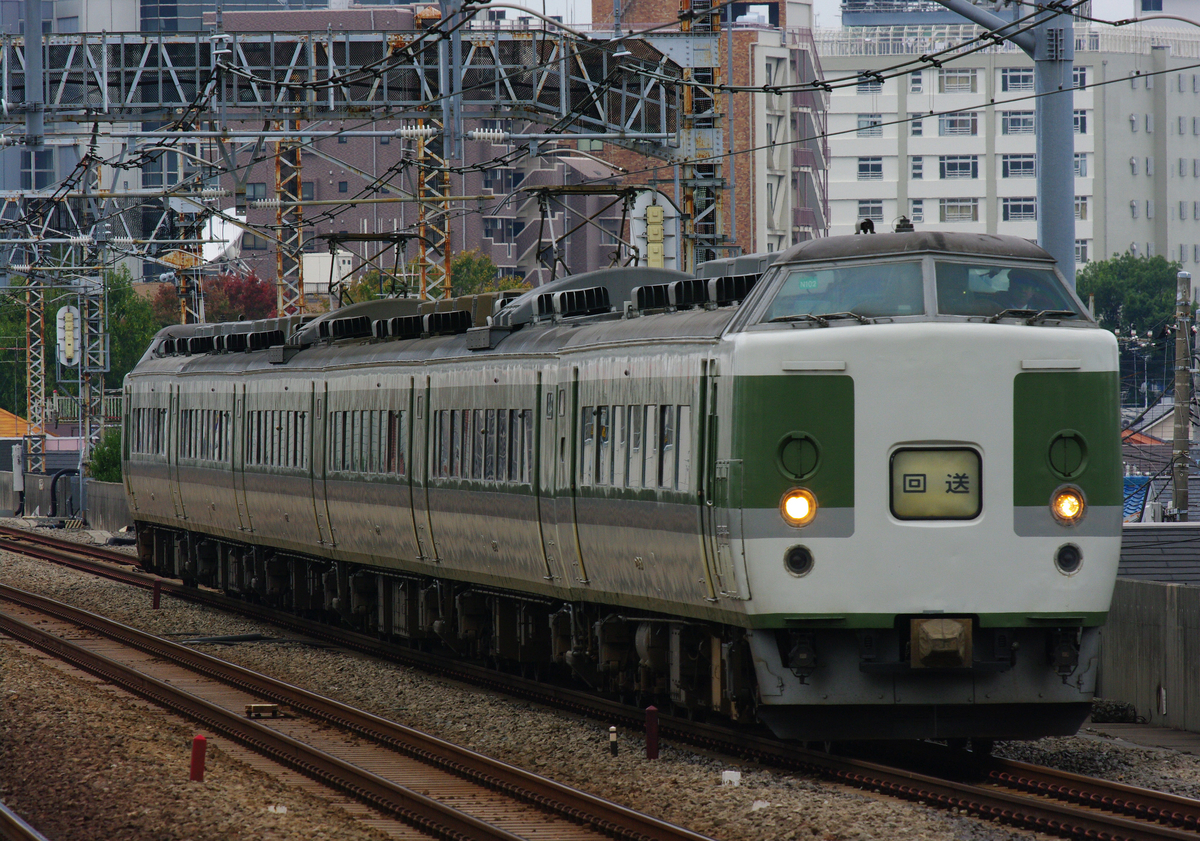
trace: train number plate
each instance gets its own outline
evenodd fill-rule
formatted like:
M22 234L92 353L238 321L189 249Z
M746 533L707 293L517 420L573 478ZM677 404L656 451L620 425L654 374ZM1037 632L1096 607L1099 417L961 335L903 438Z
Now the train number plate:
M973 519L981 513L982 459L976 450L965 448L906 448L895 451L891 459L891 512L898 519L920 520L937 519Z

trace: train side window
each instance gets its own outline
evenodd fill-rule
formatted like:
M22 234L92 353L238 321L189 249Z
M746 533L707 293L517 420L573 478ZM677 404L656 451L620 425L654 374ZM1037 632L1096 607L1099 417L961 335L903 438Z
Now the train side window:
M496 467L496 480L502 482L508 482L508 461L509 439L508 434L509 430L508 415L508 410L502 409L497 411L496 440L497 444Z
M628 410L629 422L629 454L627 476L627 486L631 488L640 488L642 484L644 451L644 407L640 405L631 405Z
M450 425L450 412L446 410L439 410L436 415L438 419L438 429L439 477L446 477L450 475L451 446Z
M613 443L613 456L612 460L613 470L611 484L616 487L622 487L625 483L627 439L626 432L626 410L624 406L617 405L612 407L611 416L612 427L611 436Z
M484 470L483 480L488 481L495 481L496 468L496 410L486 410L486 433L484 437L485 443Z
M675 487L675 462L677 451L675 444L675 431L676 405L664 405L659 407L660 429L659 439L660 443L659 476L658 484L660 488L670 489Z
M473 445L474 441L472 420L474 414L472 410L467 409L462 411L460 437L461 456L460 477L468 479L472 477Z
M643 478L643 486L649 488L657 487L659 476L660 432L657 405L647 405L644 426L644 444L645 462Z
M509 442L508 481L516 483L522 481L521 463L522 447L524 437L521 430L522 416L520 410L510 410L508 414L509 424Z
M483 410L474 410L473 418L475 433L475 441L472 456L472 478L476 480L482 480L484 476L484 462L486 446L486 433L485 414Z
M558 394L558 413L559 417L565 417L566 413L566 389L559 389Z
M679 417L677 435L678 464L677 485L678 489L685 491L690 490L690 480L692 453L692 435L690 415L692 408L688 405L680 405L679 410Z
M604 485L610 484L612 471L612 454L611 439L610 410L608 406L601 406L598 410L597 425L598 459L597 484Z
M449 475L456 477L462 474L461 420L462 410L450 410L450 436L451 446Z
M402 411L398 413L397 429L398 427L398 453L397 472L403 476L407 476L407 471L408 451L407 447L408 441L408 433L406 413Z
M581 411L581 467L580 484L587 486L593 485L594 477L595 440L595 411L593 406L584 406Z
M300 412L298 416L299 426L299 467L302 469L308 469L308 454L309 446L308 435L307 412Z
M526 484L532 484L532 475L534 460L534 410L523 410L521 414L522 422L522 440L524 444L522 451L521 481Z
M553 391L549 391L546 395L546 419L550 420L554 418L554 403L555 399Z

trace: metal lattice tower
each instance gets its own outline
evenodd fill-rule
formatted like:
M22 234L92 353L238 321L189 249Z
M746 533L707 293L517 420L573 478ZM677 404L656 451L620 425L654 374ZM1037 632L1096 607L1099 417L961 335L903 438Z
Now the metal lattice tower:
M302 155L299 136L280 139L276 144L275 167L275 186L279 204L276 212L277 260L277 310L280 315L293 315L304 310L303 263L303 234L302 179ZM299 131L299 121L288 121L286 131ZM285 130L282 122L275 125L280 130Z

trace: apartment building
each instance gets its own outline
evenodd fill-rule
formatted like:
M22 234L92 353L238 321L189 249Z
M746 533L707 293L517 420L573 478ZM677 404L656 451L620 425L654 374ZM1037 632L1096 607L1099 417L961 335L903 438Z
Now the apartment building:
M830 97L830 181L831 233L850 233L863 218L886 230L902 215L920 226L1036 238L1037 225L1034 80L1032 60L1017 48L1004 44L933 67L917 62L900 75L835 88ZM1149 23L1119 29L1075 23L1074 158L1077 265L1127 251L1145 255L1159 254L1189 265L1200 261L1200 113L1200 74L1193 68L1200 53L1200 35ZM967 23L897 23L819 32L816 40L827 80L832 81L890 67L974 38L982 30Z

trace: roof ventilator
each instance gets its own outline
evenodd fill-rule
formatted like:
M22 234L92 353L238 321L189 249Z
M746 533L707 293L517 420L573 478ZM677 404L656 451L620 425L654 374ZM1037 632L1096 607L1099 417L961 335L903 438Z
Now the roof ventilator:
M740 275L715 278L708 281L708 299L719 306L725 306L744 300L758 280L758 275Z
M473 325L473 319L471 313L464 310L457 310L444 312L435 312L424 316L425 324L425 332L431 335L443 335L464 333Z

